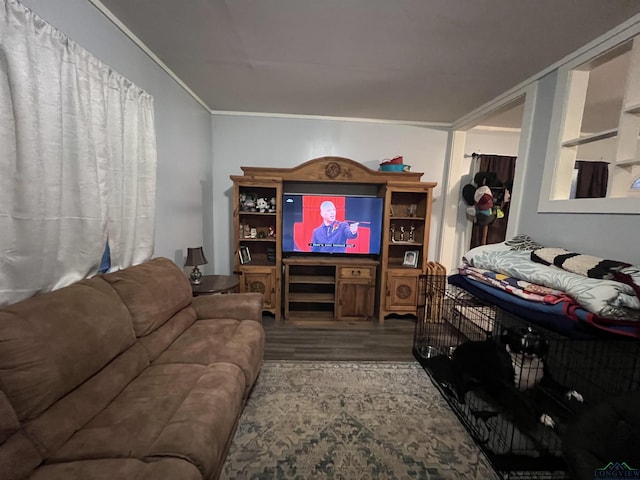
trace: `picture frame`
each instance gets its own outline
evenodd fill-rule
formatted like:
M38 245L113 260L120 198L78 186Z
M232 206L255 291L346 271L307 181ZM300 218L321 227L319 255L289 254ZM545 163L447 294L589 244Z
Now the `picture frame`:
M404 253L403 266L404 267L409 267L416 268L418 264L419 252L418 250L409 250Z
M251 261L251 256L249 248L246 246L240 246L239 249L239 256L240 264L244 264L252 262Z

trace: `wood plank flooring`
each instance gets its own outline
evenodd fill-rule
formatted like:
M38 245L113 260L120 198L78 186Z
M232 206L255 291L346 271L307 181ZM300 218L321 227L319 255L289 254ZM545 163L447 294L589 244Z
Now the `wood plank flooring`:
M414 361L412 346L416 317L392 317L385 319L384 325L380 325L376 322L342 322L330 321L322 322L313 320L292 322L276 321L273 316L265 314L262 319L266 334L265 360L319 360L338 361L342 360L353 361Z

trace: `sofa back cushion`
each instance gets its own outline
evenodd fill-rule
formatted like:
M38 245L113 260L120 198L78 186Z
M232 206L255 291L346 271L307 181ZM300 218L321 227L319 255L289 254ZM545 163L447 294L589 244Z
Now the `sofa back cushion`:
M49 458L51 454L63 445L72 435L83 427L93 418L106 408L149 364L147 354L142 344L136 343L123 352L97 373L77 388L58 401L39 416L22 424L21 431L36 444L41 455L45 458Z
M142 264L119 271L104 275L104 279L111 284L118 293L132 315L134 329L137 337L142 337L152 332L162 325L177 312L190 304L192 300L192 291L189 281L181 269L169 259L159 257Z
M0 477L3 480L20 480L28 477L31 472L41 463L43 459L40 453L32 441L20 431L20 425L16 414L4 392L0 390Z
M80 385L135 342L135 338L129 313L114 290L101 277L94 277L55 291L39 295L0 309L0 384L20 420L34 418L66 394Z
M152 362L160 356L167 348L171 344L180 336L196 321L196 311L191 307L183 309L174 315L164 324L148 335L138 339L138 343L142 345L146 349L149 361Z
M9 437L19 429L20 425L16 414L4 392L0 391L0 444L4 443Z

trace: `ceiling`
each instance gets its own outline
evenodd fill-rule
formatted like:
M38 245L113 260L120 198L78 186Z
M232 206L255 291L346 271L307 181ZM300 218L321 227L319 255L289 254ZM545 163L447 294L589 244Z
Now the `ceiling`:
M196 94L210 110L360 118L450 124L507 91L639 12L639 0L181 0L90 0L99 6L103 5Z

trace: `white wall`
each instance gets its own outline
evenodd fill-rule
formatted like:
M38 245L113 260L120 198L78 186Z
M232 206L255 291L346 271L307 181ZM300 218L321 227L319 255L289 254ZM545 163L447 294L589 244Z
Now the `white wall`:
M424 172L421 181L436 181L439 185L435 188L429 252L431 260L435 258L435 246L440 233L441 206L440 193L443 176L447 137L447 132L428 128L380 123L265 117L214 115L212 124L213 140L213 192L215 235L214 244L216 273L229 273L232 267L232 183L228 175L242 175L241 166L272 167L292 167L309 160L323 156L340 156L355 160L374 170L378 170L378 164L386 158L403 155L405 164L411 165L412 171Z
M522 231L545 245L564 248L577 252L636 264L640 264L640 249L637 242L640 237L640 222L637 215L612 214L608 213L594 214L537 213L538 202L540 191L557 78L556 72L546 76L540 80L535 110L532 134L528 157L529 161L525 171L525 185L520 213L520 225L526 226L526 231Z
M86 0L23 0L24 5L68 36L74 41L153 96L154 100L158 151L155 250L154 256L164 256L172 259L182 267L187 247L204 245L206 256L213 256L212 232L211 163L211 120L209 112L184 91L177 83L93 6ZM204 272L212 271L214 265L206 265Z
M518 156L520 133L513 131L487 130L480 128L475 128L467 132L466 141L466 148L468 155L473 153L493 155ZM469 158L469 163L473 160Z
M511 131L483 130L478 128L470 130L466 133L465 154L471 155L472 153L493 155L518 156L520 133ZM461 197L452 200L457 202L458 208L454 253L454 264L447 270L451 271L459 265L464 253L469 250L472 224L466 217L466 211L467 205ZM478 168L478 160L468 157L465 161L463 174L460 180L461 188L468 184L473 183L473 177Z

